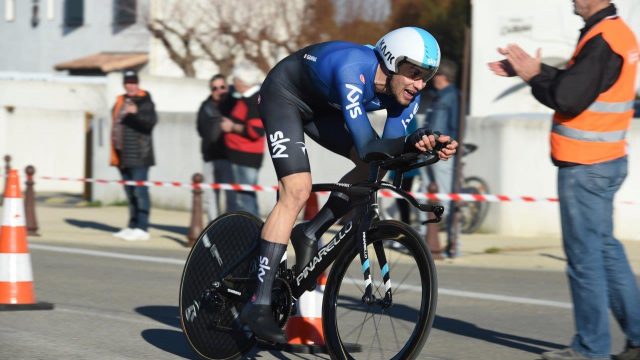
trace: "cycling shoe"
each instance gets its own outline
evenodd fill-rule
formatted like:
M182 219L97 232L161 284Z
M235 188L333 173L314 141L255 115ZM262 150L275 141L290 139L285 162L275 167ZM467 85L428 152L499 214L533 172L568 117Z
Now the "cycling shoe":
M291 235L291 242L294 248L296 259L296 266L298 271L300 271L312 260L314 255L317 253L318 249L317 240L307 237L304 231L305 229L306 223L300 223L293 228Z
M273 343L287 343L287 339L285 334L275 321L271 305L267 305L248 303L242 310L240 316L240 320L250 328L258 338Z

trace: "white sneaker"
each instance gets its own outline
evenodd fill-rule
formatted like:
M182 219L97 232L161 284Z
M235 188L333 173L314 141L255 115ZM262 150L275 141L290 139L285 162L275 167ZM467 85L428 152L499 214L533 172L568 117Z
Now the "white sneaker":
M148 232L138 228L135 228L129 233L122 237L123 240L130 241L145 241L150 239L150 235Z
M112 236L123 239L124 237L129 235L135 229L129 228L125 228L113 234L112 235Z

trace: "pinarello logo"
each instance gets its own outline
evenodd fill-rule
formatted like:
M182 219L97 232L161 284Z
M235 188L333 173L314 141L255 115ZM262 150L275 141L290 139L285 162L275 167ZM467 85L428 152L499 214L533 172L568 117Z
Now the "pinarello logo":
M360 74L359 77L360 81L364 84L365 84L365 78L363 74Z

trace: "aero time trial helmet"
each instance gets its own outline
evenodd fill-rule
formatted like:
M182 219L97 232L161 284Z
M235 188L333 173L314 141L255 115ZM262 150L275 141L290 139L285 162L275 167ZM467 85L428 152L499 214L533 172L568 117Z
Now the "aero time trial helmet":
M384 64L387 70L393 73L397 73L399 66L402 61L407 61L428 71L425 80L429 80L436 72L440 63L441 54L437 40L430 33L423 29L416 27L404 27L392 31L380 38L376 44L375 49L380 59Z

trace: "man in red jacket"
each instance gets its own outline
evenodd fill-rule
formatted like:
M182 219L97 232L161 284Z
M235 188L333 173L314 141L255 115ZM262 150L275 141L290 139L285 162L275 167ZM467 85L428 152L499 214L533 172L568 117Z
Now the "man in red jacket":
M251 63L240 63L232 70L232 78L238 99L231 111L230 118L224 118L221 124L222 129L225 133L225 143L235 182L242 184L258 184L258 173L262 163L265 144L265 132L258 111L259 84L263 77L263 72ZM238 193L236 197L237 209L246 211L259 216L256 192L248 191Z

